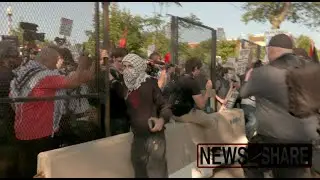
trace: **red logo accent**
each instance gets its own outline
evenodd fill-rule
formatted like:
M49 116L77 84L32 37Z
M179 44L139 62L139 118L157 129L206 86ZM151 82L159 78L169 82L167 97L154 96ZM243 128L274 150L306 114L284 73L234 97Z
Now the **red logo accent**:
M139 93L138 91L134 91L132 92L131 92L128 98L130 103L133 108L137 109L139 107L140 103L140 98Z

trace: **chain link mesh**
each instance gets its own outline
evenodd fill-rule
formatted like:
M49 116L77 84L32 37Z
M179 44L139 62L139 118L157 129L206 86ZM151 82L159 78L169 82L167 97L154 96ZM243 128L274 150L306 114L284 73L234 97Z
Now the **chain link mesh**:
M37 33L45 33L44 43L40 39L32 42L37 45L31 47L36 51L47 45L54 44L56 37L61 38L66 38L65 44L61 46L70 50L74 60L76 62L79 55L83 49L84 42L88 41L89 36L94 39L95 35L94 17L95 9L94 2L11 2L2 2L0 5L0 21L2 25L0 28L0 35L9 35L18 36L20 50L28 45L28 49L30 44L23 36L23 29L19 26L20 22L32 23L38 25L38 29ZM92 134L97 134L101 131L100 127L100 120L98 119L98 110L94 107L98 106L90 100L99 97L96 95L92 95L91 98L70 98L69 108L75 118L68 117L72 121L70 127L73 132L72 137L68 143L74 144L95 139ZM0 108L0 124L1 132L7 131L11 133L4 133L0 134L5 136L9 134L10 138L14 139L14 128L13 124L14 120L14 112L12 116L2 116L5 114L10 114L12 110L8 100L10 81L13 77L11 73L1 70L0 81L0 103L2 108ZM61 18L66 18L73 21L71 35L66 37L59 34L60 28ZM69 91L69 95L89 95L96 87L90 83ZM25 104L33 104L40 101L53 102L49 100L38 100L33 102L25 102ZM5 65L2 57L0 64L2 70ZM78 65L72 64L73 68ZM62 98L67 103L66 98ZM19 55L22 56L22 51ZM31 77L30 81L34 80ZM69 70L67 74L71 72ZM86 121L87 123L82 123Z
M212 48L212 30L187 22L182 19L178 19L178 44L179 42L178 51L178 61L181 67L184 65L185 61L192 57L196 57L202 61L201 75L199 77L198 76L201 88L204 90L207 79L210 79L210 75L211 71L210 68L211 64Z
M250 49L250 57L248 61L250 62L248 63L253 63L257 61L258 60L263 60L263 59L265 55L265 47L264 49L261 45L260 47L259 45L249 41L243 41L242 44L242 49Z

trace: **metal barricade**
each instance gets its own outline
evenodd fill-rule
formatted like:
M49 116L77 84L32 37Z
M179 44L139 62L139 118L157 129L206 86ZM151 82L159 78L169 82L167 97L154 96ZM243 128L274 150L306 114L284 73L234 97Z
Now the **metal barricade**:
M54 44L58 46L66 48L70 50L76 64L78 58L83 51L87 52L96 63L95 78L100 76L100 48L100 40L99 35L101 26L103 26L104 41L108 42L108 36L107 23L103 24L101 22L100 2L81 2L77 3L71 2L5 2L0 4L0 9L4 10L0 15L3 26L0 30L1 35L6 36L15 36L19 39L17 45L20 50L20 58L30 59L33 55L35 56L43 47ZM96 125L104 136L108 135L109 125L109 118L108 113L104 120L99 114L106 109L100 109L100 99L105 97L100 97L99 86L105 86L108 90L108 77L105 77L105 82L103 85L96 79L92 86L87 85L89 90L76 94L51 97L20 97L13 99L8 97L9 86L0 86L0 102L1 106L7 105L10 106L9 103L29 103L43 101L55 101L59 100L70 101L75 101L83 99L87 99L89 109L85 112ZM108 49L107 43L104 43L104 49ZM9 128L14 132L12 124ZM102 12L106 14L109 12ZM81 103L79 105L85 105Z
M216 71L215 73L216 65L216 45L217 41L216 30L212 28L196 22L194 22L188 19L175 16L171 16L171 54L173 63L182 66L187 59L191 57L197 57L201 59L203 63L203 68L205 76L210 79L214 82Z

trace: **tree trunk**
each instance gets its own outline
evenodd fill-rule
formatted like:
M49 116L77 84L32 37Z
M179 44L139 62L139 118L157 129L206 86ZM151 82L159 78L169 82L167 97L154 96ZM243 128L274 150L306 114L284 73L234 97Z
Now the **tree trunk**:
M273 21L271 22L272 28L273 29L280 29L280 26L281 22L277 21Z
M281 23L285 21L286 18L289 14L291 6L291 2L285 2L281 12L279 15L273 17L269 20L272 26L272 29L280 29L280 27Z

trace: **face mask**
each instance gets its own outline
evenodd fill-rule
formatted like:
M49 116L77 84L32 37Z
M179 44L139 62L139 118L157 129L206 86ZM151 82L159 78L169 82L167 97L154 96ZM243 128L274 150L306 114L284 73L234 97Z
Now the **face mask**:
M127 86L130 84L134 84L137 77L138 77L138 73L136 73L136 71L134 69L128 68L123 71L123 75L124 81Z

